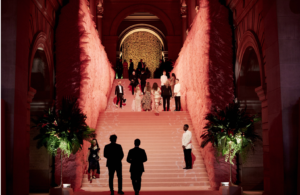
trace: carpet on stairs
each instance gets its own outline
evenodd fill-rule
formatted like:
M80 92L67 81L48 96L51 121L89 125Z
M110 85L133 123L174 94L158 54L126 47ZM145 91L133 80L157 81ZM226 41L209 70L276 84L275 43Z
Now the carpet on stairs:
M117 84L118 80L115 80L109 100L107 110L101 113L98 122L96 130L98 143L100 147L100 174L99 178L95 179L90 184L87 173L83 177L81 191L76 193L81 193L88 192L92 194L95 192L109 192L108 179L108 170L106 166L106 158L103 157L103 149L105 145L110 143L109 138L111 134L117 134L117 143L122 146L124 153L124 157L122 161L123 185L123 191L133 193L133 189L129 170L130 164L126 162L127 155L129 150L134 147L134 140L138 138L141 140L141 148L145 149L148 159L144 164L145 168L142 178L141 194L159 194L165 192L173 192L170 194L179 194L175 191L180 191L181 193L188 191L190 195L194 192L203 192L203 194L212 194L216 191L211 191L207 173L200 151L200 147L196 139L191 120L188 111L173 112L175 111L161 112L157 116L153 111L147 112L131 112L131 105L124 105L124 109L116 108L113 102L114 96L114 89ZM184 170L185 165L183 151L181 144L181 138L184 131L182 126L187 123L192 134L192 139L193 147L192 151L193 161L193 169L189 170ZM129 85L129 80L122 80L124 91L124 95L127 100L127 104L132 102L133 98L129 89L126 85ZM117 177L115 174L114 183L114 188L117 192ZM159 85L159 79L151 79L150 83L157 82ZM162 105L159 109L162 110Z

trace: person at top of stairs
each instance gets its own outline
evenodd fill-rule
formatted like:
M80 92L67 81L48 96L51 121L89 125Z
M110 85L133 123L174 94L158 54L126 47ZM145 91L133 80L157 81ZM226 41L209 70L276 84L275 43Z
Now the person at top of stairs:
M127 162L131 164L130 168L132 184L135 192L135 195L138 195L141 188L141 178L144 171L144 167L143 163L147 161L147 157L146 153L144 149L139 148L140 142L139 138L134 141L135 148L129 150L127 157Z
M123 101L122 103L124 92L122 84L121 86L121 81L119 81L118 84L115 89L115 95L117 95L117 98L116 107L118 107L119 100L120 102L120 108L122 108L122 105Z
M161 81L161 86L163 86L168 79L167 75L166 77L166 72L164 69L163 74L160 79Z
M114 173L117 172L118 182L118 194L124 194L124 192L122 190L122 162L121 162L124 156L122 146L116 143L117 137L116 135L111 135L110 138L111 143L106 145L104 148L104 157L107 158L107 162L106 166L108 167L109 177L109 186L111 193L111 195L114 195L114 190L113 183Z
M192 144L191 139L192 141L192 135L191 131L188 130L189 127L186 123L183 128L184 132L182 138L182 146L184 151L184 155L186 166L186 167L182 169L192 169L192 155L191 157Z

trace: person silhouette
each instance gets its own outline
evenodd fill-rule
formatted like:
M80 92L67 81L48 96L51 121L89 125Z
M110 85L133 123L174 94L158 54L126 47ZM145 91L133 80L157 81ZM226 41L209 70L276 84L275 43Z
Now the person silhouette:
M127 158L127 162L131 164L130 168L131 176L132 183L134 191L135 191L135 195L138 195L141 188L141 180L142 174L144 171L144 167L143 163L147 161L147 157L146 153L144 149L139 148L140 142L139 138L138 140L137 138L134 142L135 147L133 149L129 150Z
M114 195L114 189L113 185L114 173L117 172L118 182L118 194L124 194L124 192L122 190L122 162L121 162L124 156L123 150L121 146L122 145L120 145L116 143L117 137L116 135L111 135L110 138L111 143L106 145L104 149L104 157L108 159L107 160L106 166L108 167L109 175L109 186L111 193L111 195Z

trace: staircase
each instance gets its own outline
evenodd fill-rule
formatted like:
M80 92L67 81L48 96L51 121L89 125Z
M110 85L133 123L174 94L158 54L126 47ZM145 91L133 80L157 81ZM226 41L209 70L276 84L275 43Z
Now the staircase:
M195 136L190 117L187 111L175 112L171 111L167 112L160 112L159 117L152 112L125 112L119 108L120 112L117 110L108 110L100 114L97 130L96 128L98 142L101 149L100 174L100 178L94 179L91 184L85 174L82 183L82 190L87 191L109 191L108 180L108 171L106 165L106 158L103 157L103 150L105 145L110 143L109 138L111 134L116 134L118 138L117 143L121 144L124 152L123 167L123 191L133 191L129 170L130 164L126 162L127 155L129 150L134 147L134 140L138 138L141 140L141 148L145 149L148 159L144 164L145 170L142 177L142 191L149 191L160 190L164 191L187 190L208 190L210 186L205 166L200 153L200 148ZM192 151L194 160L193 169L189 170L184 170L185 165L181 141L184 124L188 124L193 135L192 142L194 147ZM114 191L118 190L117 185L117 177L115 174L114 183ZM132 97L127 90L127 103L132 101ZM126 105L126 107L131 107L131 105Z

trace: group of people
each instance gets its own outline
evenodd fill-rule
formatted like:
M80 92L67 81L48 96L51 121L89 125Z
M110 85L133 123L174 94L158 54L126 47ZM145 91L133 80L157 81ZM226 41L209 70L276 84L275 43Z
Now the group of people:
M124 156L123 150L121 145L116 143L117 139L117 135L110 135L110 142L112 142L104 147L104 156L107 160L106 167L108 167L109 179L109 187L112 195L114 195L114 189L113 185L114 173L117 172L118 182L118 194L125 194L122 190L122 160ZM134 142L135 147L128 152L127 158L127 162L131 164L129 172L131 173L131 177L133 188L135 192L135 195L138 195L141 188L141 180L143 172L145 172L143 163L147 161L147 156L145 150L139 147L141 142L138 138ZM88 170L90 174L90 183L94 179L96 179L96 173L100 175L100 167L99 160L101 160L100 155L100 148L96 139L91 140L91 146L88 148L89 152L87 158L87 162L89 163ZM182 138L182 146L184 153L184 157L186 165L183 169L192 169L192 158L191 154L192 148L192 134L189 130L188 131L189 127L186 123L183 128L184 132Z
M154 100L154 105L156 113L159 113L158 109L159 105L163 104L164 111L170 111L170 99L175 98L175 111L180 111L181 107L180 96L181 98L179 80L172 72L172 76L169 80L166 75L166 71L163 71L163 75L161 77L161 87L159 87L157 83L153 83L152 88L149 82L146 82L147 78L142 72L140 79L135 75L135 71L133 71L130 80L130 85L132 89L132 95L134 95L134 99L132 103L132 111L152 111L152 95ZM122 84L121 86L121 81L119 81L115 89L115 94L117 97L116 107L119 107L118 104L120 101L120 108L122 108L122 101L124 98L124 92Z
M129 67L128 69L128 64L126 60L122 63L122 59L119 59L119 61L116 66L116 71L118 79L124 78L122 79L131 78L134 70L135 73L137 78L140 78L142 74L146 76L148 78L150 78L150 72L148 68L146 66L145 61L144 63L142 58L138 64L138 65L137 69L134 69L134 64L130 58L130 62Z

